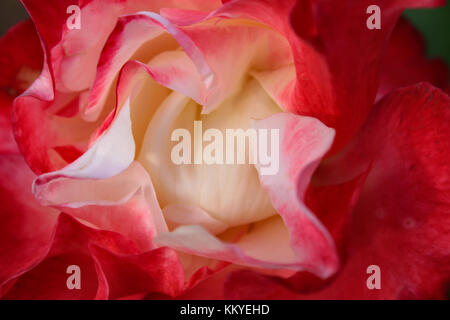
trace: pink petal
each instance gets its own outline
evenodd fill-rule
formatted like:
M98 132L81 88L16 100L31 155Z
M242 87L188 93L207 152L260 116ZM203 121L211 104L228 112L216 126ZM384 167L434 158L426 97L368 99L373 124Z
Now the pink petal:
M45 174L38 177L33 184L33 192L35 196L42 204L62 208L76 216L81 217L97 227L121 232L137 242L141 248L146 249L152 248L152 238L157 232L166 230L166 226L148 175L138 163L134 162L134 141L131 128L129 104L128 102L118 113L116 118L111 125L97 140L88 151L75 161L61 170Z
M129 1L114 1L90 0L85 2L81 7L82 24L80 30L67 30L66 21L69 17L65 10L74 3L68 0L58 1L57 5L45 6L38 0L22 0L34 22L47 48L50 62L54 71L57 87L62 91L81 91L89 88L94 80L95 74L95 66L97 65L100 53L119 16L144 10L157 11L163 7L177 7L195 10L211 10L218 6L218 1L207 2L202 0L198 1L155 1L149 2L145 0ZM102 14L105 5L108 5L108 14ZM87 72L84 70L92 70Z

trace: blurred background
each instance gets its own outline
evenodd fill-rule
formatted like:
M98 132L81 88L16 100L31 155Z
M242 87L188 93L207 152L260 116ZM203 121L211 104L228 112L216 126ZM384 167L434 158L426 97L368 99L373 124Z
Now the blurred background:
M408 10L404 13L422 33L424 35L428 45L428 53L429 57L440 57L444 58L450 67L450 6L448 1L445 7L430 9ZM19 21L26 19L28 17L26 12L18 0L0 0L0 35L2 35L12 26Z

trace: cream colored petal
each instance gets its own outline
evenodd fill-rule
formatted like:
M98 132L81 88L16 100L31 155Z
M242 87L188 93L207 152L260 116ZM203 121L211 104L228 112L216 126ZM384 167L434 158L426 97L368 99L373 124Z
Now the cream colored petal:
M171 141L171 135L174 129L185 128L190 132L192 140L191 147L191 161L194 163L194 138L201 141L201 136L194 137L194 121L202 121L203 133L210 128L219 129L222 133L225 148L226 129L241 129L246 130L251 127L251 119L261 119L281 111L255 80L249 79L238 94L228 99L215 110L209 114L201 114L201 107L191 100L178 93L172 93L159 108L149 125L138 159L150 173L161 207L173 204L182 204L195 205L207 212L214 218L224 223L230 227L237 226L265 219L276 214L265 191L261 188L257 172L253 164L249 164L248 153L246 157L246 164L212 164L189 164L175 165L171 159L171 149L179 143ZM204 149L210 142L203 142Z

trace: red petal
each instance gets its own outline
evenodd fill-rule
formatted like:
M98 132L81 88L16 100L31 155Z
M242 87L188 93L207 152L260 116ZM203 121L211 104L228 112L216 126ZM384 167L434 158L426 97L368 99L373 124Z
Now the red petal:
M45 255L38 262L36 266L18 277L4 298L9 299L89 299L96 298L100 299L125 297L150 292L160 292L166 294L175 294L179 293L184 284L184 275L181 266L175 253L169 249L159 249L140 254L134 243L117 233L93 229L84 225L67 215L61 214L49 247ZM66 272L69 265L78 265L81 270L81 290L68 290L66 280L71 275Z
M15 140L13 134L12 122L11 118L12 114L12 106L13 98L9 95L1 91L0 92L0 154L15 154L19 153L19 151Z
M409 86L419 82L426 81L440 88L444 88L448 82L448 70L444 61L436 58L429 61L426 57L425 44L421 35L407 19L400 19L395 27L384 58L382 68L380 85L377 95L378 99L397 88Z
M362 132L346 153L327 165L338 174L333 178L350 173L349 167L354 167L353 174L357 174L364 165L372 165L349 227L347 253L348 259L336 278L326 289L312 295L297 295L264 278L268 289L266 297L291 298L364 299L417 299L446 298L450 276L450 210L449 141L450 99L445 93L427 84L420 84L413 87L399 90L386 97L376 106ZM369 290L365 283L370 276L366 269L371 265L378 265L381 269L381 289ZM255 297L256 291L247 292L247 297Z
M31 184L35 176L26 165L20 155L0 155L0 162L0 266L0 287L4 287L8 281L24 272L33 266L44 255L51 237L52 231L55 224L58 211L49 208L41 207L34 198L31 192Z
M373 161L372 168L363 191L352 222L348 249L349 261L333 286L324 292L324 296L334 296L366 298L444 298L450 277L450 224L449 215L450 209L449 142L450 98L441 91L427 84L420 84L412 87L396 91L380 102L372 114L361 135L353 145L347 162L354 163L358 161ZM365 284L367 278L366 269L371 264L379 265L381 269L382 290L368 290Z
M31 20L27 20L18 24L10 29L0 40L0 49L2 53L0 57L0 88L7 90L15 96L23 92L34 80L39 73L42 67L43 55L39 39L37 35Z
M378 1L366 0L354 1L350 0L338 1L328 1L318 0L316 9L319 28L319 37L324 47L325 53L331 74L335 97L334 103L328 107L331 118L324 118L322 114L313 111L313 115L319 118L327 125L337 129L337 135L333 150L338 150L350 140L358 131L365 121L374 103L380 76L380 64L391 33L403 8L434 6L446 3L440 0L384 0ZM381 13L381 30L369 30L366 26L366 20L369 16L366 12L367 8L374 4L379 5Z
M120 255L103 248L95 245L91 245L90 250L97 264L98 270L104 274L105 281L103 285L107 285L108 299L114 299L130 295L141 294L156 293L172 296L176 296L183 290L184 284L184 272L176 253L172 249L166 248L160 248L138 255ZM99 288L102 291L106 289Z

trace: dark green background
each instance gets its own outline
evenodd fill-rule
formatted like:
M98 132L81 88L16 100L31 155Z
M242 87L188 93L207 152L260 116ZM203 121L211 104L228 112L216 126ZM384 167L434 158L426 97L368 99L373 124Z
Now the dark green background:
M446 60L448 65L450 65L450 6L447 0L447 5L444 7L433 9L409 10L405 12L405 15L421 30L424 35L428 45L428 52L430 57L440 56ZM20 20L26 19L27 15L18 0L0 0L0 35L4 34L6 30Z

